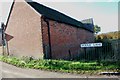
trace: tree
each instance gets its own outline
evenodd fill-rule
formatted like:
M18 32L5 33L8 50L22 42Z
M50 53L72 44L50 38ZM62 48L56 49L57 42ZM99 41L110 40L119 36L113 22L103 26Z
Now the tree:
M100 32L101 30L101 29L98 25L94 25L94 33L96 34Z

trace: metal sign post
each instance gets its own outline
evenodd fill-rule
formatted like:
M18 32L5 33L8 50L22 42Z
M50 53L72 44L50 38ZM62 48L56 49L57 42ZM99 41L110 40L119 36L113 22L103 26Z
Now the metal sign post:
M87 55L86 51L86 47L84 47L85 55L85 60L88 58L86 57Z
M87 52L86 49L92 47L92 48L97 47L102 47L102 43L83 43L85 44L81 44L80 47L83 48L84 48L85 54L85 58L86 60L86 56ZM98 58L98 62L99 64L99 60ZM98 55L99 57L99 54Z

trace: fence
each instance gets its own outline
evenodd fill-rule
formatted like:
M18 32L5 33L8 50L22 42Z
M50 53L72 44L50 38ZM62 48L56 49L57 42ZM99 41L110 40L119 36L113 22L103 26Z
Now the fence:
M109 61L119 61L120 59L120 49L119 51L120 44L120 40L106 40L102 41L99 42L102 42L103 46L102 44L102 47L87 48L81 48L81 52L79 56L79 59L82 60L88 60L86 61L94 60Z

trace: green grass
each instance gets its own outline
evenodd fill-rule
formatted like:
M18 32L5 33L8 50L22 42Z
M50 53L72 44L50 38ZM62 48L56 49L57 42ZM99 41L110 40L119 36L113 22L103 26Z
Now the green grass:
M99 65L96 61L87 62L81 61L74 61L58 60L47 60L35 59L26 57L22 58L19 58L11 56L0 56L0 61L1 61L14 65L18 67L26 68L39 69L54 71L66 72L75 73L81 73L83 74L88 73L92 74L97 73L103 71L115 71L120 72L120 62L110 62L106 61L108 62L104 61L105 62L101 61Z

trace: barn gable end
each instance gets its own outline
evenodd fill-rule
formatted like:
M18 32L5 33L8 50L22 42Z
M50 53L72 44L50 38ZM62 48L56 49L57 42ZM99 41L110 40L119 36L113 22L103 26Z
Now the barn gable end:
M30 6L23 0L22 2L17 2L16 0L13 4L9 18L9 20L7 24L5 34L6 32L6 38L7 42L6 46L8 47L7 53L11 54L9 55L22 56L32 56L42 58L43 54L42 40L41 23L41 15L39 14Z

